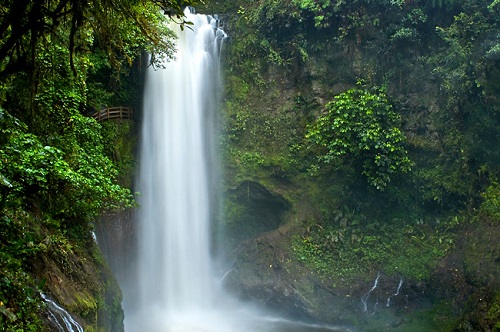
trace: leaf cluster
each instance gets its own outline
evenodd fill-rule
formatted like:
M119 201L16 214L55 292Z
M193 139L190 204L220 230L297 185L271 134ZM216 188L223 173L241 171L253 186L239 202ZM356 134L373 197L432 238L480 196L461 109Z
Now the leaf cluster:
M486 189L482 195L484 200L480 207L480 211L483 216L495 223L500 223L500 186L497 181L493 181Z
M326 114L319 117L308 129L306 135L310 148L317 149L318 153L318 159L323 163L327 164L331 163L338 164L342 162L342 158L350 159L361 166L362 172L368 179L369 183L379 189L384 188L390 182L392 174L409 171L412 164L408 157L405 147L405 138L399 126L400 117L393 109L386 96L385 91L379 88L373 88L372 90L356 88L347 91L337 96L326 105Z

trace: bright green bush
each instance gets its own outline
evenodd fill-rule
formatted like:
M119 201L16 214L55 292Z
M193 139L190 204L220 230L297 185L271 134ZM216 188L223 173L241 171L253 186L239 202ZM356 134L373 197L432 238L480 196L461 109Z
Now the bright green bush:
M361 168L361 172L366 176L370 184L379 189L386 187L395 173L409 171L412 165L405 148L405 138L401 130L398 126L400 118L393 109L387 98L383 89L379 88L374 88L370 90L362 88L356 88L343 93L335 97L333 101L329 102L326 106L327 113L316 120L308 129L306 136L311 148L317 148L318 158L323 164L340 164L345 159L353 161Z
M27 126L4 111L0 110L0 132L5 140L0 147L0 173L3 179L2 202L8 204L18 202L30 211L35 201L37 206L59 218L77 218L86 222L90 221L103 209L130 205L132 199L130 191L114 184L113 180L116 176L116 171L111 161L104 155L98 126L94 120L77 115L71 118L74 130L65 137L67 153L56 147L42 144L36 135L27 132Z

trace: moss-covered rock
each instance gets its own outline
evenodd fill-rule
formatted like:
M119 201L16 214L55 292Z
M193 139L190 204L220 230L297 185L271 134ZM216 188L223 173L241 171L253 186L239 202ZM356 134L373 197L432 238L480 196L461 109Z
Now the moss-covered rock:
M43 280L44 286L41 290L44 294L48 295L59 305L67 311L86 329L97 331L119 332L124 330L123 323L123 312L121 308L121 292L111 273L101 258L100 253L94 241L90 238L86 242L86 248L82 248L80 243L72 245L71 242L53 243L54 248L46 253L40 254L37 260L33 262L33 272L38 280Z

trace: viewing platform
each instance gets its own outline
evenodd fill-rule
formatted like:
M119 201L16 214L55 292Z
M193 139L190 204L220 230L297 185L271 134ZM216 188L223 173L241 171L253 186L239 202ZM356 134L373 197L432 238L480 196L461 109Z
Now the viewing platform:
M109 107L111 108L106 108L96 112L90 116L96 120L96 121L100 122L105 120L120 119L133 119L133 109L129 107Z

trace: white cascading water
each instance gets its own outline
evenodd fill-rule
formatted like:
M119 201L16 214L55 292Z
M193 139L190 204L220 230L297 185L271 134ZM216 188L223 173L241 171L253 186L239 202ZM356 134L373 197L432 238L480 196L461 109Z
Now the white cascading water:
M192 14L186 10L187 19L194 24L182 31L173 23L172 28L178 34L176 60L164 63L164 68L158 70L148 69L145 88L139 187L141 194L139 220L141 224L139 233L138 294L135 305L139 310L126 325L127 331L175 331L188 328L176 325L196 324L196 315L207 312L214 303L216 286L211 269L210 242L211 195L212 159L211 155L213 135L211 122L218 89L219 52L224 34L216 26L216 20L209 16ZM177 322L185 317L186 322Z
M52 323L54 328L56 328L58 332L84 332L83 327L72 317L70 313L47 296L42 293L40 295L44 302L46 303L48 311L48 320Z
M219 68L219 52L225 34L216 27L217 23L211 16L191 14L188 9L185 13L192 26L181 31L175 24L171 27L178 34L176 60L164 63L164 68L156 70L149 68L147 74L144 99L140 168L138 186L141 193L139 214L138 263L137 285L122 284L125 301L125 332L250 332L273 331L332 331L337 329L294 323L282 319L269 317L251 309L224 295L214 277L210 252L210 219L213 214L212 208L216 194L213 184L214 180L214 116L218 102L217 93L220 89Z

